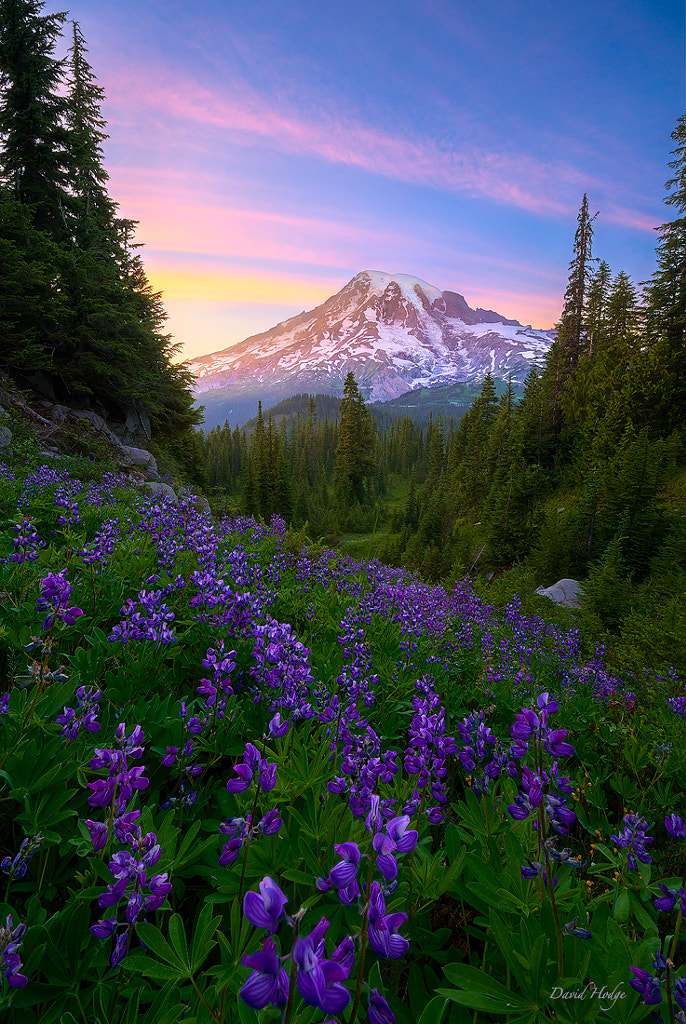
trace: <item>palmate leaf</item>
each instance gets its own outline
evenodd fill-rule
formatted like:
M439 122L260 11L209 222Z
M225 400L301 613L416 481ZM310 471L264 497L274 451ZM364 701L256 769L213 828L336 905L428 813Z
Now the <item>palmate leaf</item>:
M135 950L127 956L123 962L123 967L158 981L178 980L186 977L185 971L181 968L162 963L146 955L139 950Z
M156 927L143 921L136 925L136 931L141 942L153 953L175 970L174 976L183 977L189 977L188 966L177 954L174 949L164 938ZM125 960L128 964L129 957Z
M198 970L216 944L213 938L222 917L212 917L212 904L206 904L200 914L194 931L191 949L191 965L194 971Z

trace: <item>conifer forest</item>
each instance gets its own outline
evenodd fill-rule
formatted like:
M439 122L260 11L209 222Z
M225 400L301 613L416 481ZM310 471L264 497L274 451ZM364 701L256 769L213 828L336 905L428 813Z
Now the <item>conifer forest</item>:
M244 425L228 423L203 435L189 370L175 361L161 294L152 291L129 222L108 194L101 90L79 25L35 0L0 1L0 1018L13 1024L562 1024L686 1022L686 463L686 114L676 124L654 275L640 284L595 253L596 214L586 194L570 232L570 273L552 348L521 386L486 375L472 403L417 420L367 404L352 373L342 383L342 396L296 395ZM535 591L565 577L580 582L580 606L564 609ZM134 421L145 450L123 444L112 431Z

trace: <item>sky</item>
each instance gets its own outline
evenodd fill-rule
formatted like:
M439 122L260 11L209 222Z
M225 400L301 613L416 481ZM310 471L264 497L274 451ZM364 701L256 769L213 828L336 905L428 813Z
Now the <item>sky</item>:
M69 17L78 21L89 47L88 58L106 97L103 108L110 136L103 146L110 191L124 217L136 219L146 273L154 289L161 291L179 358L191 358L227 347L324 301L362 269L409 274L533 327L550 328L561 313L579 207L585 192L595 214L593 254L640 283L655 270L655 227L675 215L663 204L674 128L686 105L684 62L684 0L273 0L71 0ZM45 12L67 9L47 2Z

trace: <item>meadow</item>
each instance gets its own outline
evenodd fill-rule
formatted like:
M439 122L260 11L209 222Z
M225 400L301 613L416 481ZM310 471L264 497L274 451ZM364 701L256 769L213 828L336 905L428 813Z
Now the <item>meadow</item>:
M682 922L686 907L686 692L675 671L613 676L600 648L588 651L580 632L524 613L516 598L501 612L478 596L467 578L448 591L398 569L301 544L280 519L212 518L192 496L154 501L119 475L88 461L16 452L0 465L0 1016L17 1024L154 1024L353 1023L444 1024L685 1021L686 975Z

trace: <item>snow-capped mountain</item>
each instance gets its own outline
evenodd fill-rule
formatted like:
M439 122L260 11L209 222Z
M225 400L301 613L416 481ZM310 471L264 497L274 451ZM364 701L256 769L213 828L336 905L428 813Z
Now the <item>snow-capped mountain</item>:
M340 394L346 374L352 370L364 394L373 401L385 401L414 389L467 381L490 373L522 382L536 356L541 360L552 343L552 332L532 329L489 310L471 309L460 293L444 291L410 275L363 271L317 308L294 317L229 348L190 361L189 367L197 376L196 393L204 403L212 391L220 389L227 398L260 394L275 400L301 392Z

